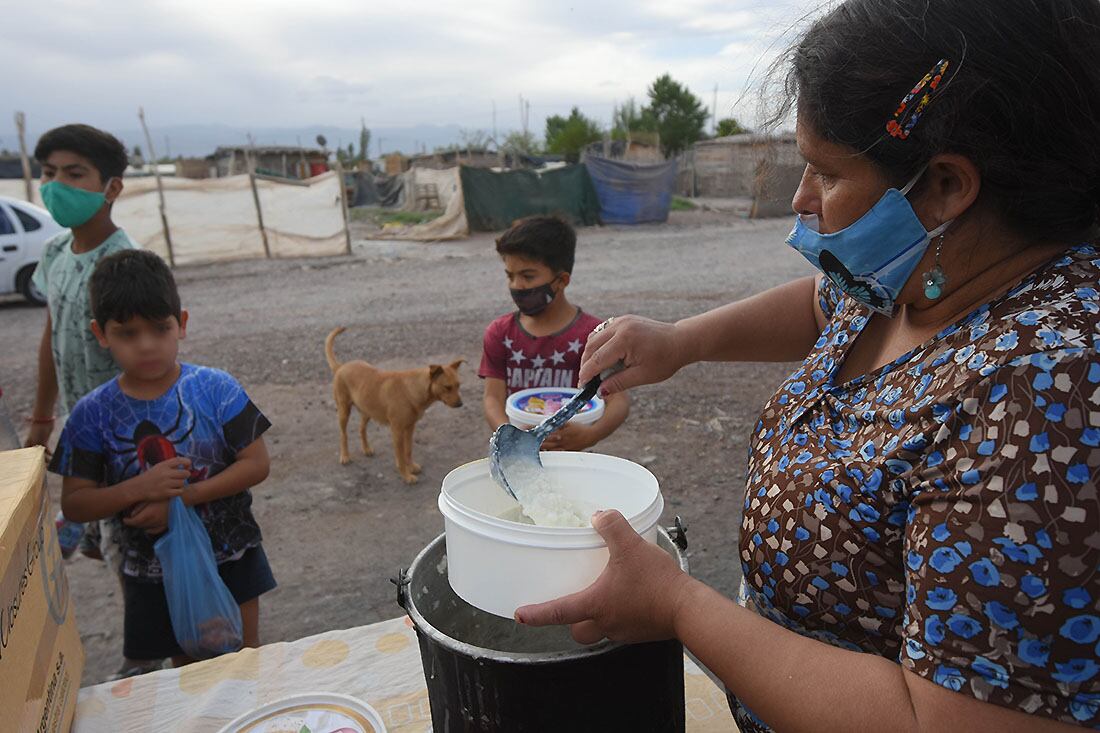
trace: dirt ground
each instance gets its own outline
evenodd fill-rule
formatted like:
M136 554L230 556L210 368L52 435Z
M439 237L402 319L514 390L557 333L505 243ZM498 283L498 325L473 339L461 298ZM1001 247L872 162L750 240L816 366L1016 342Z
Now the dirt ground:
M401 614L390 581L444 526L435 502L443 476L457 465L486 455L489 432L481 412L481 386L476 374L484 326L511 306L491 235L476 235L465 241L428 244L370 240L367 229L358 229L351 256L312 260L258 261L179 268L176 275L191 321L182 359L225 369L236 376L275 425L267 435L272 461L271 477L254 491L256 513L279 587L261 600L261 642L270 643L392 618ZM643 463L659 478L666 501L665 525L679 514L687 521L692 573L729 595L734 593L740 575L736 552L748 435L759 409L791 366L771 364L712 364L691 366L667 383L635 391L630 420L597 450ZM782 243L791 223L788 219L752 222L730 211L676 212L666 226L581 229L570 299L599 317L630 312L668 321L698 313L809 272L807 264ZM342 359L365 358L384 368L406 368L463 357L463 408L431 407L415 432L414 457L425 468L419 484L406 487L394 470L388 431L372 423L373 459L354 454L350 466L338 465L337 429L322 341L339 324L349 328L336 344ZM103 564L80 557L67 566L87 656L83 685L100 682L116 671L121 661L122 607L118 584ZM29 411L34 397L36 348L46 312L11 298L0 303L0 382L8 408L17 416ZM50 487L56 502L59 483L53 476Z

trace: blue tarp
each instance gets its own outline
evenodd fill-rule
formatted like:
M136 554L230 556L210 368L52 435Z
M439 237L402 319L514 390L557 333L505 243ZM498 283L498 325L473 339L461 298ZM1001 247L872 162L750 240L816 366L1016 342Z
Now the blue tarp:
M587 155L584 162L595 188L601 211L600 220L605 224L638 224L650 222L663 222L667 220L677 177L677 167L675 161L652 165L633 164Z

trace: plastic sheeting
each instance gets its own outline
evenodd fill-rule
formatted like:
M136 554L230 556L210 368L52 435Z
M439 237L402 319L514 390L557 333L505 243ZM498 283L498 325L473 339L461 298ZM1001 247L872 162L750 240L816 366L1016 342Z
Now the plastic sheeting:
M499 172L467 167L460 168L462 194L465 198L465 210L470 229L476 231L497 231L507 229L517 219L536 214L558 214L570 220L575 224L592 225L599 223L599 203L589 175L584 165L575 165L540 173L527 170Z
M228 177L195 180L173 177L163 177L167 215L176 264L191 264L265 257L254 201L247 174ZM272 257L328 256L345 253L347 244L337 174L330 171L316 177L295 183L257 177L257 188ZM124 179L124 191L112 210L112 218L135 242L167 259L168 255L163 235L155 177ZM24 198L23 181L0 181L0 195L9 195L20 200ZM36 204L41 206L37 180L34 185Z
M406 192L404 174L395 176L381 175L375 176L365 172L355 173L356 189L355 199L349 204L350 207L369 206L379 206L389 208L403 207L405 203Z
M427 171L433 175L432 180L437 183L441 199L446 193L447 199L446 208L441 216L431 221L422 224L396 229L387 228L382 234L382 238L420 241L437 241L464 238L469 234L463 189L460 184L459 168ZM403 175L409 176L412 170Z
M667 221L677 177L677 165L674 160L655 165L644 165L617 161L595 156L587 156L585 162L599 201L601 221L605 224L637 224Z
M459 191L461 185L457 166L446 169L413 168L403 174L405 181L405 187L406 191L404 209L410 211L424 211L437 208L446 210L452 197ZM439 199L439 207L429 206L426 202L417 200L417 187L422 185L435 185Z
M211 179L163 178L167 215L176 265L264 257L265 253L248 175ZM300 183L290 183L257 177L257 188L272 257L322 256L340 254L347 251L339 179L333 171ZM155 180L151 178L126 179L123 192L114 207L113 218L139 245L167 258Z
M24 181L21 179L0 179L0 195L10 197L20 201L26 201ZM32 179L33 202L35 205L42 206L42 201L38 194L39 178Z

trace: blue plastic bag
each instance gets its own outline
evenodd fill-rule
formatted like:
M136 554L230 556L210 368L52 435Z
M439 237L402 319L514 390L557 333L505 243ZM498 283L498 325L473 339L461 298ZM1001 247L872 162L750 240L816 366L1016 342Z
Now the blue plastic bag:
M169 530L154 542L155 553L162 567L164 585L171 622L176 639L185 654L197 660L240 650L243 642L243 629L239 606L219 574L209 535L205 527L193 508L185 506L178 496L169 501Z

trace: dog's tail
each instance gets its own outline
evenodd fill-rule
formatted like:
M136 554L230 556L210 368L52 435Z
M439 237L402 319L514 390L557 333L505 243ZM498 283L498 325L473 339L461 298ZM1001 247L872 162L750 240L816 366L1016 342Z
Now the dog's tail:
M325 340L325 352L327 361L330 368L334 374L341 365L341 363L336 357L334 349L334 343L337 336L345 331L346 327L339 327L332 330Z

